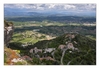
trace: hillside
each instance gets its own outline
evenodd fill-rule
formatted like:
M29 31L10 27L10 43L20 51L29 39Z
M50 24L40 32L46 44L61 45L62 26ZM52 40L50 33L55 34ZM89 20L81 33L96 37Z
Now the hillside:
M54 53L54 59L60 63L58 64L71 65L95 65L96 63L96 41L94 40L92 40L86 37L79 34L72 33L68 33L68 34L63 35L59 37L56 37L58 38L52 40L46 41L36 42L38 43L34 44L34 47L41 48L49 48L47 49L51 48L55 48Z
M76 41L78 43L74 46L80 46L82 49L82 46L90 47L88 45L93 45L91 47L95 47L95 44L92 44L96 42L95 41L88 38L84 36L77 33L68 33L63 35L62 35L52 40L45 41L47 40L38 42L35 44L33 45L36 46L37 46L40 48L41 47L43 48L44 46L51 47L56 47L56 48L61 44L67 44L65 43L69 41L75 44ZM42 46L38 46L38 45L39 44ZM73 36L73 38L70 37ZM55 45L54 46L54 44L55 44Z
M10 48L8 47L10 47L9 43L12 38L14 29L13 23L11 22L9 22L5 20L4 23L4 65L27 65L30 63L26 62L31 60L30 57L26 56L22 56L18 53L20 53L20 50L14 50ZM27 58L30 60L25 59Z
M32 62L29 63L33 65L35 64L36 65L96 65L96 41L84 36L77 33L68 33L63 35L62 35L54 39L48 40L46 40L40 41L34 44L35 45L28 46L25 48L19 48L21 52L20 53L22 56L27 55L33 59ZM17 47L16 45L15 47ZM14 44L13 45L14 47Z

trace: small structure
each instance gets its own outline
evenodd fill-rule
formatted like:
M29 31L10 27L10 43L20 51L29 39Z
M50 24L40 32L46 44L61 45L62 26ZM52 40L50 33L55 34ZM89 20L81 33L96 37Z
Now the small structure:
M48 57L40 58L41 62L43 59L55 61L54 59L49 56Z
M79 51L79 49L78 48L74 48L74 50Z
M71 34L68 34L64 37L68 38L66 37L75 38L75 35L70 33Z
M61 50L65 48L67 46L65 45L59 45L58 49L62 49Z
M28 52L33 53L34 50L34 52L35 54L39 52L43 53L42 52L42 49L38 49L36 46L34 49L33 48L29 50L31 51Z
M32 54L34 49L30 49L29 53L30 52Z
M39 50L37 51L42 53L42 49L37 49Z
M36 53L41 52L42 54L42 49L38 49L36 46L34 49L35 54Z
M44 49L44 53L50 52L48 53L50 53L56 49L54 48L46 48L48 49Z
M71 34L71 38L75 38L75 37L74 33L72 36Z
M70 49L74 50L74 47L72 43L68 43L67 48Z

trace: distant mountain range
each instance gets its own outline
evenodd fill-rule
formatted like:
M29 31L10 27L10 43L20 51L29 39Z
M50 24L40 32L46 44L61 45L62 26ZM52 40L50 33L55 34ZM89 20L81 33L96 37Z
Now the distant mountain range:
M61 13L57 12L56 13L54 12L55 13L51 12L47 12L43 13L37 12L13 12L5 11L4 13L4 17L15 16L16 17L17 16L21 17L19 16L94 16L95 17L96 16L95 13L81 13L67 12L59 12Z
M23 10L23 11L18 9L14 9L8 8L6 9L4 9L4 17L14 16L14 17L18 16L16 17L21 16L96 16L95 12L82 12L68 11L48 11L42 12L44 11L32 11L34 12L30 11L32 12L28 11Z

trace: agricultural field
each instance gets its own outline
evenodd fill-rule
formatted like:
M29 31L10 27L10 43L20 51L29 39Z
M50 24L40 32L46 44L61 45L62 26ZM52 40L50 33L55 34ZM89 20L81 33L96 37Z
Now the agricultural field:
M27 45L32 45L37 42L40 41L45 40L49 40L54 38L56 37L54 37L40 33L37 32L33 30L32 31L28 31L16 33L14 33L12 38L11 42L19 42L23 44L24 45L29 46Z
M95 28L96 30L96 25L95 23L91 24L87 24L85 23L81 24L77 23L66 23L54 22L50 23L52 22L49 23L48 21L37 22L39 21L34 21L20 22L12 21L14 24L15 29L14 32L13 37L11 41L12 42L18 42L22 43L23 46L34 45L36 42L44 40L49 40L57 37L58 36L62 35L66 33L72 32L79 33L86 36L86 37L90 38L94 40L96 40L96 36L95 32L96 34Z

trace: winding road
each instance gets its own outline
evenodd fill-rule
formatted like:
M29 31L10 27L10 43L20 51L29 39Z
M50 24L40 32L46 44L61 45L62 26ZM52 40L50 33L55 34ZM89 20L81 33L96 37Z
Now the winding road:
M61 65L63 65L63 58L65 54L65 52L67 49L67 48L63 50L61 60Z

